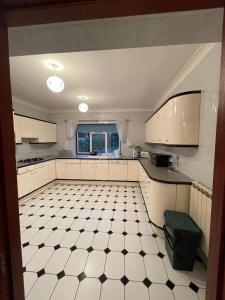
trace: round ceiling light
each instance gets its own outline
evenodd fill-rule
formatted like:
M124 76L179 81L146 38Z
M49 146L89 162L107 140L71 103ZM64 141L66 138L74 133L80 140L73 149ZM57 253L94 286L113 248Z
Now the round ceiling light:
M84 95L81 95L77 97L81 100L87 100L88 98L88 97Z
M63 91L65 84L64 86L64 82L60 77L53 75L55 76L52 76L48 77L47 81L47 85L50 90L56 93L59 93Z
M63 64L55 60L48 59L50 60L45 60L44 63L45 67L51 70L56 71L62 71L64 68Z
M87 112L88 110L89 109L87 104L85 103L80 103L78 107L81 112Z

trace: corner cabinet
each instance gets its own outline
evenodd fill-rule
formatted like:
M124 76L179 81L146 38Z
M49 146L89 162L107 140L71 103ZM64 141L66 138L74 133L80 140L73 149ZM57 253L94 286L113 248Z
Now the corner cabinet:
M201 91L191 91L175 95L169 98L165 104L145 123L145 143L168 145L169 146L198 146L199 142L200 113Z
M33 118L16 114L14 114L14 127L16 143L22 143L23 138L32 140L29 142L31 143L56 143L56 124L42 120L40 120Z

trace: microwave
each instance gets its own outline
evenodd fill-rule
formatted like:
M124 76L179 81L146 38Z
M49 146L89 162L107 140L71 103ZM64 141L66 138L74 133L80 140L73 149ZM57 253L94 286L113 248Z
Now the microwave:
M171 164L171 160L172 156L167 154L159 153L151 153L151 162L154 166L159 167L169 167Z

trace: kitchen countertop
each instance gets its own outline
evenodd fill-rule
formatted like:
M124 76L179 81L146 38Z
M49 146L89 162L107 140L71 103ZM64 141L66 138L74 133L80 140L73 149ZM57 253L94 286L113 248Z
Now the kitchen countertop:
M27 163L23 163L17 162L17 168L20 168L52 160L57 159L86 159L113 160L139 160L144 169L148 175L151 179L160 182L170 184L186 184L188 185L192 183L192 179L181 173L177 171L172 171L167 168L161 167L157 167L151 164L151 163L150 159L144 158L134 158L130 156L111 157L97 156L89 156L91 155L83 156L78 156L68 155L64 156L57 155L53 156L49 156L43 157L44 159L40 161Z

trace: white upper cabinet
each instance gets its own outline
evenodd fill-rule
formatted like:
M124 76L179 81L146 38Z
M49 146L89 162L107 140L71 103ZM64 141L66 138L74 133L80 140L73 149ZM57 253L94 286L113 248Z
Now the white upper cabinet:
M200 109L201 95L200 91L194 91L176 95L170 99L146 122L145 127L145 142L149 143L184 146L187 145L193 146L197 146L199 142Z
M21 143L21 118L18 116L14 114L13 118L14 122L14 126L15 140L16 143Z
M33 141L31 142L40 143L51 143L56 142L56 124L40 120L34 119L29 117L17 115L15 113L14 118L14 128L16 139L16 143L20 143L22 142L22 138L33 139Z

